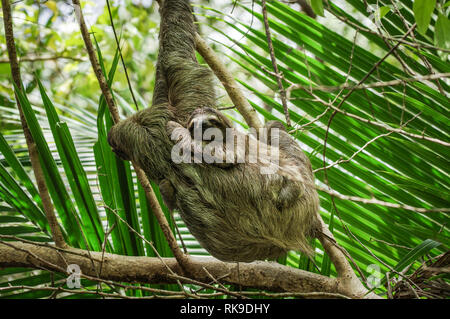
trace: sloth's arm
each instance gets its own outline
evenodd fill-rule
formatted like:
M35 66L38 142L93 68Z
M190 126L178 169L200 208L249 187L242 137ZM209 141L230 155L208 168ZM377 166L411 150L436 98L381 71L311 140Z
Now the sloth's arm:
M203 150L208 150L207 146L209 141L202 142L196 143L192 136L192 132L184 127L180 124L174 121L169 121L167 124L167 133L170 139L177 145L179 149L183 149L187 152L192 152L191 157L192 162L194 157L193 151L194 152L197 146L198 151L197 156L202 156L202 151L199 147L203 146ZM232 163L227 163L226 158L226 149L225 138L222 144L218 144L221 151L216 154L215 152L210 157L211 163L207 163L204 157L201 158L201 162L216 166L222 168L228 168L236 164L235 159ZM213 143L208 146L212 147Z
M170 181L166 179L164 179L159 183L159 187L161 195L165 204L168 208L171 212L172 211L177 208L176 202L175 189Z

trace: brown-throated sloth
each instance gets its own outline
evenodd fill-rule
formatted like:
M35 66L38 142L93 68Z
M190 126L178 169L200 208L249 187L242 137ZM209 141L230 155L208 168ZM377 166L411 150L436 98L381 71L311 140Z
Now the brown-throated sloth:
M188 0L165 0L161 10L160 45L156 74L156 82L152 106L135 114L113 126L108 135L108 141L116 154L123 159L136 161L151 180L158 182L165 202L170 209L178 209L183 220L192 234L211 255L223 261L250 261L276 258L289 250L299 250L308 254L312 253L307 238L315 235L319 224L317 217L319 201L309 160L279 122L269 122L266 126L270 141L274 127L279 129L279 146L275 149L279 152L278 171L271 174L262 173L261 164L249 161L249 150L242 146L235 154L244 153L243 162L235 158L229 163L175 163L171 157L174 145L182 143L183 138L188 138L188 143L192 142L189 130L199 124L220 129L223 133L232 127L230 121L215 109L215 95L211 70L199 65L196 60L194 39L195 31L194 20ZM187 128L175 142L170 139L175 130L182 131ZM257 148L272 147L258 140ZM248 141L251 135L240 133Z

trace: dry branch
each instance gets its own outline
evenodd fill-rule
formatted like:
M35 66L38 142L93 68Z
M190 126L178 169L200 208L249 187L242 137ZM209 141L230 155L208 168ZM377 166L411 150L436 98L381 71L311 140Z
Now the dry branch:
M54 211L54 207L51 200L45 180L39 157L37 148L25 119L22 108L16 94L16 99L20 117L21 123L29 153L30 160L37 184L39 194L41 198L45 214L50 226L51 234L56 245L60 247L67 247ZM6 43L13 80L16 86L20 90L22 90L22 86L19 63L18 62L14 38L10 0L2 0L3 19L4 23Z
M58 250L50 246L19 242L0 242L0 267L28 267L65 273L67 264L76 264L80 266L83 276L95 278L101 264L102 270L102 279L120 282L153 283L158 284L174 283L178 280L185 282L192 280L205 283L211 282L211 277L220 278L222 284L238 284L244 287L261 289L278 292L317 293L335 293L354 298L377 297L376 295L365 296L366 290L354 289L345 278L331 278L271 262L265 262L239 263L239 272L236 263L225 263L213 258L207 258L191 257L189 278L182 277L183 271L175 258L163 258L163 264L159 258L124 256L106 253L102 257L102 252L91 252L94 268L86 251L78 249ZM172 273L178 274L176 279ZM170 272L166 266L170 267Z
M388 81L383 81L366 84L354 85L345 83L341 85L337 86L310 86L295 84L289 88L291 91L297 89L301 89L307 91L317 91L328 92L339 91L344 89L361 90L376 88L388 87L405 84L405 83L418 82L440 79L446 78L450 77L450 73L434 73L436 74L421 75L408 78L401 79Z
M342 200L346 200L354 202L359 202L363 204L372 204L386 207L390 208L394 208L408 210L420 213L434 213L432 212L441 213L450 213L450 207L432 208L415 207L413 206L400 204L383 201L379 200L375 198L363 198L355 196L351 196L340 194L332 190L328 190L327 188L316 186L317 189L337 198Z
M286 93L282 83L282 76L279 71L274 51L268 19L266 4L266 0L262 0L261 4L263 16L265 31L267 39L268 47L271 59L272 64L276 77L276 79L279 89L284 112L285 113L286 125L291 126L290 116L287 104Z
M18 61L19 63L26 62L30 62L49 61L56 61L60 59L72 60L75 61L79 62L83 62L85 61L81 58L73 57L60 54L55 54L57 55L47 56L27 56L19 58ZM0 63L10 63L10 59L0 59Z

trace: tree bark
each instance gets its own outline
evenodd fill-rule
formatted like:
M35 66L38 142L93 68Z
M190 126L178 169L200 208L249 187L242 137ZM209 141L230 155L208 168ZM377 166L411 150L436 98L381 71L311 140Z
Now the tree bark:
M28 267L66 273L66 267L71 264L77 264L85 276L96 277L100 268L102 279L120 282L165 284L174 283L178 280L184 282L181 276L174 278L174 274L183 276L183 271L175 258L158 258L127 256L98 252L88 252L78 249L57 249L53 246L20 242L0 242L0 267ZM249 288L254 288L280 292L292 292L307 293L316 292L341 294L353 298L379 298L373 294L365 296L366 290L360 290L360 283L347 282L340 278L332 278L271 262L265 262L239 263L239 270L236 263L226 263L213 258L205 257L191 257L191 271L188 278L207 283L211 281L211 275L215 278L221 278L220 282L224 284L234 284Z
M20 116L20 119L26 142L29 153L30 160L38 188L38 191L42 201L44 212L48 221L53 239L57 246L62 247L66 247L67 245L65 241L55 213L54 207L50 197L39 158L38 150L34 141L23 113L22 108L16 94L16 100ZM9 0L2 0L2 8L6 43L13 81L18 89L22 91L22 86L19 63L18 62L13 30L12 16L10 2Z

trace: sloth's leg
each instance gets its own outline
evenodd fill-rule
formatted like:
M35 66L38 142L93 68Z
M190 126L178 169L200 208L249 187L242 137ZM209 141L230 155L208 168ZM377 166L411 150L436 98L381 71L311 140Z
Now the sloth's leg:
M158 63L166 82L160 81L160 87L167 90L168 94L168 100L175 110L177 120L181 123L185 123L192 111L199 107L214 107L215 103L214 82L214 78L211 70L198 64L195 54L195 37L196 29L190 4L188 0L166 0L161 8L160 49Z
M159 186L160 192L162 197L165 204L169 210L172 220L173 224L175 227L178 237L180 240L185 254L187 254L187 249L175 220L174 215L174 210L178 208L176 202L176 191L172 184L169 180L165 179L164 179L160 181Z
M303 187L300 187L299 183L290 181L287 177L283 176L283 185L280 191L276 200L276 205L279 210L292 206L298 198L302 195L303 191Z

